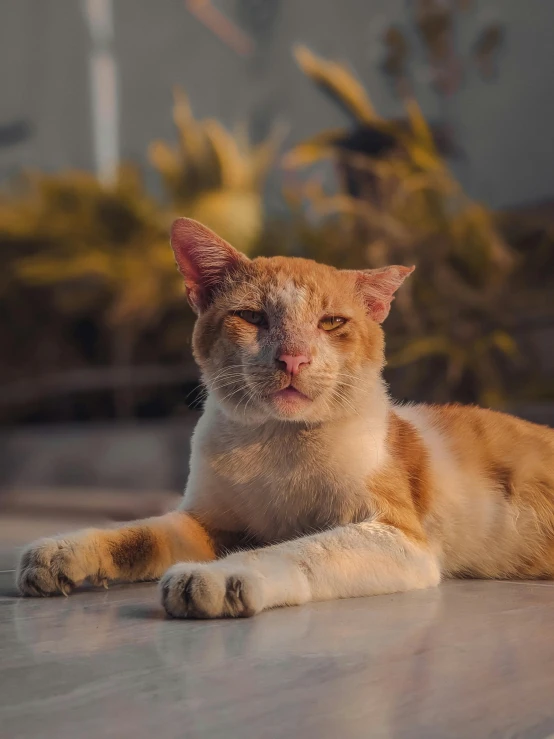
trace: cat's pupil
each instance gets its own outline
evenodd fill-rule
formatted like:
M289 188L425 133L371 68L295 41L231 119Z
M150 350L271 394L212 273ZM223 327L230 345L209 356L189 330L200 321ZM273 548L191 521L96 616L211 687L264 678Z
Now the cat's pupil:
M323 330L330 331L337 328L345 323L346 323L346 319L336 316L329 316L331 317L326 317L321 320L319 325Z

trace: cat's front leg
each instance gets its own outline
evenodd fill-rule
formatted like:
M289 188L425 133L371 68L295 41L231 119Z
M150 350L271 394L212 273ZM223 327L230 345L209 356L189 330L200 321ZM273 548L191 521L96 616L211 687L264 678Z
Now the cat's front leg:
M160 584L163 605L171 616L183 618L204 618L248 616L276 606L297 605L313 601L374 595L436 586L440 580L440 568L437 560L425 543L393 526L375 520L338 527L332 530L249 552L236 553L216 562L206 564L180 563L171 568L163 577Z
M55 537L40 539L30 544L22 553L16 576L17 584L21 594L29 596L42 596L58 593L68 594L76 586L87 580L95 584L105 583L110 580L135 581L157 579L174 563L182 560L207 561L215 558L215 543L202 525L193 517L182 511L176 511L162 516L136 521L116 528L104 529L87 529Z

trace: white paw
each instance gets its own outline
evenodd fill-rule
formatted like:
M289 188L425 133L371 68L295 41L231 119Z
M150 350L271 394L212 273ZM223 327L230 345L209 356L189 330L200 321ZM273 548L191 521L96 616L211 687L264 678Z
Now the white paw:
M176 618L208 618L231 617L250 617L264 609L264 577L255 570L248 567L232 569L215 564L179 563L168 570L160 581L160 590L163 605L168 614Z

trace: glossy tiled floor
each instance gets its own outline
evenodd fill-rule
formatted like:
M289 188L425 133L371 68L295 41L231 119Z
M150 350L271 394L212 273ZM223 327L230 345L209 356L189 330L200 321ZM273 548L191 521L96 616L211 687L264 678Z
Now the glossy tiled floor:
M67 598L19 599L13 594L11 572L2 572L0 580L0 734L1 738L75 739L93 737L259 739L263 737L331 739L369 738L544 737L554 734L554 583L450 582L435 590L275 610L250 620L207 622L167 620L158 605L156 585L118 586L106 591L84 591Z

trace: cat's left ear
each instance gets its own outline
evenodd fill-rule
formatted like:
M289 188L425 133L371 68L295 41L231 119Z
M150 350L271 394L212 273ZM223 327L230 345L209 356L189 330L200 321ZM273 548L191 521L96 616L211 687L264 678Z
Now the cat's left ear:
M407 267L394 265L381 268L356 272L356 285L359 292L364 301L369 317L380 324L385 320L389 313L394 294L408 276L414 271L415 267Z

